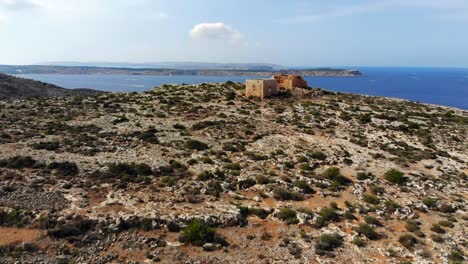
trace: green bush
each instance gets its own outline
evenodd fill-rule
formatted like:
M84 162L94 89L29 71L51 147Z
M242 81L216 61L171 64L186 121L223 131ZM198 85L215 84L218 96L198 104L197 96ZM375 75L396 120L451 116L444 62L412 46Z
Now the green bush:
M200 151L205 150L209 148L208 145L200 141L194 140L188 140L185 144L185 146L187 149Z
M454 224L452 222L448 221L441 221L440 220L439 225L444 227L453 228L454 226Z
M414 221L410 220L409 220L405 222L407 223L406 224L405 226L407 230L408 231L413 233L420 230L420 227L418 223Z
M332 186L331 184L333 190L336 190L344 186L350 185L352 182L351 180L347 178L342 175L339 168L335 167L331 167L327 169L320 175L325 178L331 181L332 181Z
M435 208L437 204L437 200L433 198L429 197L427 197L423 199L422 202L425 205L429 208Z
M187 243L196 246L202 246L206 243L210 243L215 242L216 229L211 227L206 223L201 220L197 219L190 223L183 229L179 239L180 243Z
M460 263L460 264L464 263L464 255L462 251L457 249L453 249L450 253L448 257L448 258L452 264L458 263L456 264Z
M118 176L128 175L129 176L148 176L152 174L152 169L149 165L142 163L120 163L116 164L110 164L108 170L111 174Z
M314 151L316 152L309 153L308 156L313 159L321 160L325 160L327 157L327 155L320 151Z
M355 237L352 242L354 244L359 247L364 247L366 244L366 242L362 239L358 237Z
M431 228L429 229L432 231L436 233L443 234L446 232L439 224L433 224Z
M406 181L406 177L404 175L404 173L395 169L391 169L385 173L385 179L389 182L393 184L403 185Z
M288 224L297 224L299 221L296 216L297 216L297 212L292 209L288 208L281 208L279 212L278 212L276 216L281 220Z
M314 191L311 187L307 182L303 180L299 180L294 183L295 186L299 188L305 193L309 194L314 193Z
M357 230L358 233L365 236L366 237L371 240L376 240L380 237L378 233L369 225L365 223L360 223Z
M316 251L317 254L322 255L327 254L327 252L329 252L333 251L337 248L341 247L343 244L343 239L340 235L336 234L322 234L320 237L318 242L315 247Z
M275 187L273 190L273 197L278 200L283 201L289 200L300 201L304 199L303 195L300 194L295 192L289 191L283 188L279 187Z
M375 205L380 203L380 199L376 196L371 194L363 194L363 196L362 197L364 201L368 203L373 204Z
M380 226L382 225L380 221L376 218L372 216L366 216L364 219L366 223L371 225Z
M406 248L410 250L412 250L413 249L415 245L419 243L419 241L417 238L410 234L405 234L400 236L398 241Z
M257 176L256 177L256 181L259 185L260 184L264 185L269 183L269 178L263 175L259 175Z

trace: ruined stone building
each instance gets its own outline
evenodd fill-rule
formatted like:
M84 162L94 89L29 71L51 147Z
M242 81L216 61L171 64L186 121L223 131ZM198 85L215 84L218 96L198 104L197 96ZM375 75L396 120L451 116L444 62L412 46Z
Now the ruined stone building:
M262 79L260 80L247 80L246 83L246 96L248 97L252 96L259 97L262 99L278 94L279 91L278 84L277 80L273 79Z
M307 82L299 75L287 74L277 74L272 77L277 81L280 88L288 89L297 88L307 88L308 86Z

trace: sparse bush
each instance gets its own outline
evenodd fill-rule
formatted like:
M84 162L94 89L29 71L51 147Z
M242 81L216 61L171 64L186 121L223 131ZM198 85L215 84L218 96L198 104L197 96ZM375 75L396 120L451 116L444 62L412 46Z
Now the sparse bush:
M256 181L259 185L260 184L264 185L269 183L269 178L263 175L259 175L257 176L256 177Z
M52 151L56 150L60 148L60 143L58 142L40 142L32 145L32 148L40 150L45 150Z
M461 250L457 249L453 249L450 253L448 257L452 264L461 264L463 263L465 258L463 252Z
M179 241L183 243L187 243L196 246L202 246L206 243L210 243L215 242L216 229L211 227L206 223L200 220L196 219L187 225L182 231Z
M379 238L379 234L369 225L365 223L361 223L358 228L357 231L359 234L363 235L369 239L372 240L376 240Z
M322 234L320 237L318 242L315 247L316 251L317 254L322 255L327 254L327 252L329 252L333 251L337 248L341 247L343 243L343 239L340 235L336 234Z
M380 199L376 196L371 194L363 194L363 196L362 197L364 201L368 203L373 204L375 205L380 203Z
M359 247L364 247L366 244L366 242L362 239L358 237L355 237L352 242L354 242L352 243Z
M299 180L294 183L295 186L299 188L305 193L309 194L314 193L314 191L311 187L307 182L303 180Z
M74 162L70 162L66 161L68 162L56 162L50 163L47 167L48 169L55 170L59 175L66 176L74 176L78 174L79 172L79 170L77 166Z
M410 234L405 234L400 236L398 241L406 248L409 250L411 250L413 249L415 245L419 243L419 241L417 238Z
M423 199L422 202L425 205L429 208L435 208L437 204L437 200L433 198L429 197L427 197Z
M452 222L448 221L441 221L440 220L439 225L444 227L453 228L454 226L454 224Z
M297 216L297 212L292 209L288 208L281 208L279 212L278 212L276 216L281 220L287 223L288 224L297 224L299 221L296 216Z
M332 189L336 190L344 186L350 185L352 182L351 180L341 175L340 169L336 167L331 167L327 169L320 175L325 178L332 181Z
M378 219L372 216L366 216L364 219L366 223L371 225L380 226L382 225Z
M326 154L320 151L317 151L313 152L307 155L310 157L310 158L320 160L326 160L327 156Z
M407 231L414 233L415 232L420 230L420 227L418 223L414 221L410 220L407 220L406 223L405 228L406 226Z
M443 234L446 232L439 224L433 224L431 228L429 229L432 231L436 233Z
M208 145L200 141L194 140L189 140L185 143L185 147L188 149L200 151L205 150L209 148Z
M289 191L285 189L280 187L277 187L273 189L273 197L278 200L283 201L289 200L300 201L304 199L303 195L300 194L295 192Z
M407 179L406 178L404 175L404 173L395 169L391 169L385 173L385 179L389 182L393 184L396 184L401 185L405 183Z

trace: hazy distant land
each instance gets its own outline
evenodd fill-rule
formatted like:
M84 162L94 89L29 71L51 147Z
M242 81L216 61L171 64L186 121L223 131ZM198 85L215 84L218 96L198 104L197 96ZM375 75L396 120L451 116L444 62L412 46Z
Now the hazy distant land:
M247 64L242 66L226 66L218 65L217 68L208 68L190 67L184 68L183 65L169 65L175 68L143 68L121 67L107 67L85 66L68 66L36 65L16 66L8 65L0 65L0 72L10 74L90 74L125 75L150 75L159 76L182 75L217 76L268 76L277 73L284 73L299 74L303 76L313 76L322 77L327 76L336 77L340 76L347 77L363 76L362 72L356 70L324 68L308 69L293 69L279 68L266 65Z

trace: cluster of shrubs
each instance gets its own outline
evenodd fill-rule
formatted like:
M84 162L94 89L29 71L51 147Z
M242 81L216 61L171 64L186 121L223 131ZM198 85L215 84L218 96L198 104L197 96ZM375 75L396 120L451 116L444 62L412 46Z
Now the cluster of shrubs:
M212 227L207 223L199 219L195 219L186 226L182 231L179 238L179 242L197 246L202 246L206 243L221 244L219 245L225 246L229 244L222 238L216 234L216 228Z
M341 174L340 169L336 167L331 167L327 169L321 174L322 177L331 181L331 184L330 189L334 191L338 191L345 186L351 185L352 181Z
M304 196L301 194L297 192L287 190L287 189L280 187L275 187L273 190L273 197L277 200L284 201L291 200L296 201L300 201L304 200Z
M315 250L316 254L321 255L325 255L334 256L333 251L337 248L341 247L343 244L343 237L337 234L322 234L319 239L315 246Z
M0 167L5 167L13 169L18 169L33 168L37 163L38 162L31 157L29 156L15 156L8 159L4 159L0 160Z

